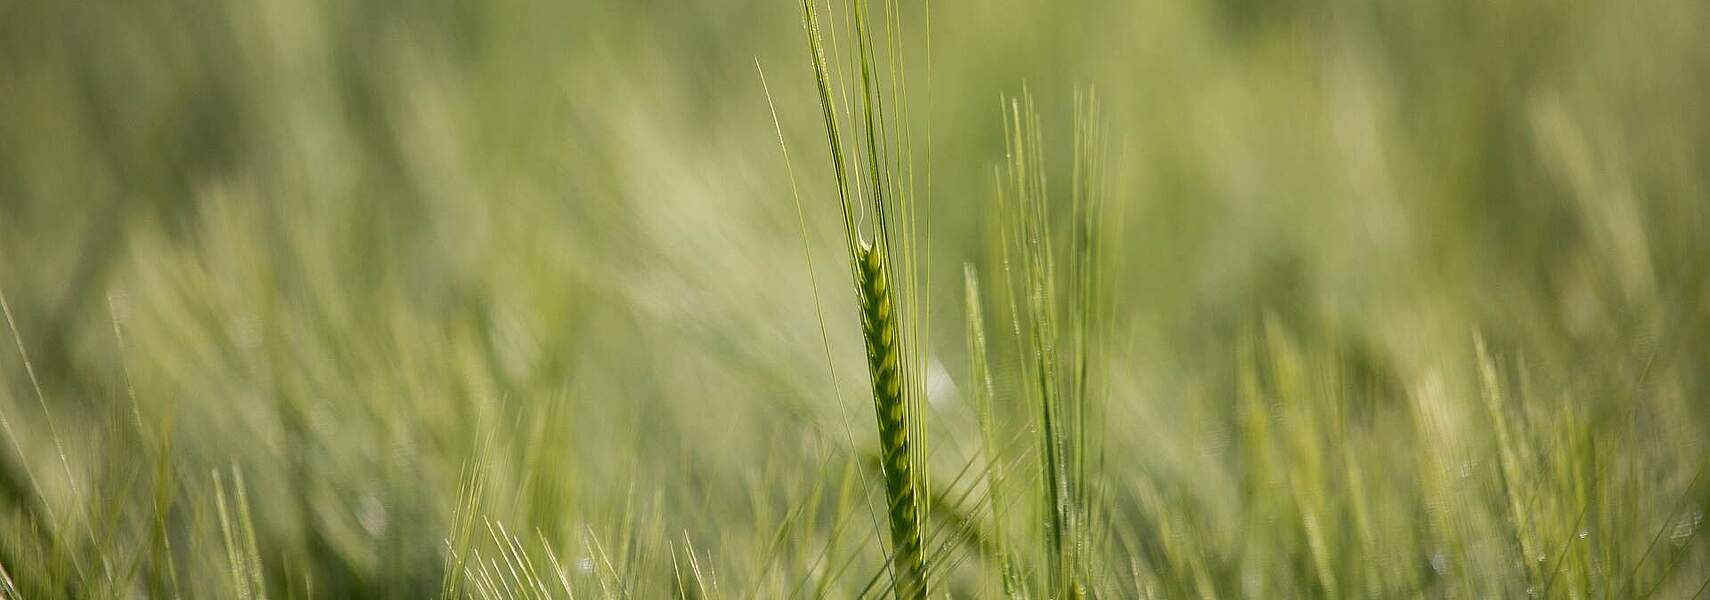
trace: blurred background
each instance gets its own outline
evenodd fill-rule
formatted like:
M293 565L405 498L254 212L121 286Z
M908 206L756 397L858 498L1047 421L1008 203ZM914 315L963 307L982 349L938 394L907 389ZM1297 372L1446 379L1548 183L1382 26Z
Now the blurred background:
M847 480L873 442L858 327L841 260L841 231L798 3L789 0L336 2L323 0L0 1L0 277L10 338L0 349L0 561L23 596L230 597L232 515L241 500L261 587L276 596L415 598L439 593L461 485L482 472L479 515L556 558L591 596L853 597L880 566L878 544L830 533L847 506L798 529L779 529L806 499ZM1093 87L1106 107L1114 184L1107 431L1114 521L1126 534L1117 596L1334 597L1691 596L1710 573L1710 555L1697 535L1710 496L1699 483L1710 425L1710 221L1710 4L1691 0L1370 2L936 0L930 4L930 88L911 88L919 122L930 119L930 259L929 320L937 472L956 473L961 437L972 441L960 268L994 261L990 173L1003 159L1002 97L1028 89L1040 104L1056 180L1066 183L1072 92ZM762 66L801 187L826 327L822 338L795 205L756 63ZM958 598L982 594L976 559L944 577ZM926 63L925 20L911 8L908 51ZM723 590L682 589L690 558ZM834 574L827 546L856 565Z

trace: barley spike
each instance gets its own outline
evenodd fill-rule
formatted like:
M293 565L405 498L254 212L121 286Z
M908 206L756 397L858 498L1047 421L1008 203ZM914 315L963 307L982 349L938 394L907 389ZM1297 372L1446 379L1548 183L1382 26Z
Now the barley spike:
M918 496L915 482L908 409L904 396L898 328L887 260L880 249L870 244L862 244L857 250L859 290L863 329L872 383L888 504L888 517L894 549L892 555L897 599L925 598L924 570L920 529Z

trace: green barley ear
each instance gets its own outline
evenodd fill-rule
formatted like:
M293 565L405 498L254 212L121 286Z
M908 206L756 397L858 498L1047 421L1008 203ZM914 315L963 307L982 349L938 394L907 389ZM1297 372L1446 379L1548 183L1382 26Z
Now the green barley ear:
M845 240L862 321L878 431L892 551L889 559L895 597L904 600L924 599L928 594L927 567L923 551L923 509L920 490L930 489L925 466L924 365L917 351L926 333L918 295L926 286L921 280L922 258L914 253L919 233L906 98L906 71L901 58L897 6L887 1L876 31L864 0L851 1L849 18L859 79L851 82L834 81L830 72L814 0L803 0L804 23L844 225ZM846 156L840 114L850 114L851 140L858 156ZM870 224L870 243L860 230ZM838 97L850 105L840 107ZM884 45L874 44L876 34Z
M877 247L868 245L858 248L859 275L858 280L863 329L872 384L889 511L887 515L894 547L892 555L896 592L899 599L924 597L924 567L920 527L920 505L914 470L915 457L912 451L911 407L904 397L904 383L899 369L904 365L887 261Z
M1075 512L1069 469L1073 462L1064 455L1073 448L1065 421L1064 377L1062 369L1056 268L1048 216L1040 125L1030 94L1008 102L1005 124L1008 160L997 198L1000 213L1009 217L1005 264L1011 265L1007 255L1012 249L1018 253L1020 275L1011 274L1013 284L1022 290L1022 303L1010 307L1020 348L1025 348L1030 403L1037 406L1040 486L1038 500L1042 515L1044 574L1049 596L1067 596L1074 586Z
M1006 219L1002 252L1010 310L1028 403L1036 407L1039 471L1038 518L1042 526L1041 563L1048 596L1079 599L1092 593L1097 545L1105 540L1091 533L1104 516L1098 513L1102 459L1102 409L1098 352L1109 309L1099 286L1103 273L1099 231L1104 228L1105 150L1097 102L1091 94L1077 95L1071 187L1070 239L1060 247L1054 240L1053 206L1046 181L1042 127L1030 93L1006 102L1004 123L1008 162L997 172L997 212ZM1068 250L1066 272L1060 272L1057 252Z
M1524 464L1519 447L1507 418L1507 408L1499 374L1482 335L1475 332L1473 339L1481 390L1487 415L1496 439L1498 484L1508 508L1507 523L1511 529L1515 545L1520 551L1520 563L1524 566L1528 585L1541 585L1542 579L1537 561L1530 559L1541 554L1540 545L1530 532L1528 507L1530 503L1522 483Z

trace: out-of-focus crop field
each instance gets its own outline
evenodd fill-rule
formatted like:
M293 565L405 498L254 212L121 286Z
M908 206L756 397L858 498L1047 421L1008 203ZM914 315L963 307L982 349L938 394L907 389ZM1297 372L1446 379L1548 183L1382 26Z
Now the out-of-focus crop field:
M0 0L0 425L0 598L873 597L891 595L869 373L799 1ZM1076 90L1097 94L1109 143L1103 272L1109 314L1097 327L1100 467L1085 563L1087 593L1099 598L1693 598L1710 578L1710 543L1701 532L1710 495L1710 99L1710 4L1697 0L1188 1L905 0L895 22L906 78L922 209L919 361L926 393L928 578L934 597L1004 597L992 506L1029 507L1039 475L1023 351L1004 292L995 170L1006 164L1005 99L1029 93L1038 105L1051 197L1068 202ZM983 278L997 425L981 429L962 282L965 263ZM1035 540L1040 522L1014 508L1014 544ZM995 430L1008 463L981 452L982 436ZM844 32L845 3L820 7ZM994 474L1014 482L1008 497L991 493ZM1044 573L1017 576L1050 597Z

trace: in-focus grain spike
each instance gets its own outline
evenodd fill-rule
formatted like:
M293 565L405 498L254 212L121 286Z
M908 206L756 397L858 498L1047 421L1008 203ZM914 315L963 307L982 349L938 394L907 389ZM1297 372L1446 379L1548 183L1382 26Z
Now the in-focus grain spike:
M859 297L880 442L888 508L887 514L894 546L892 556L896 596L905 599L924 598L925 585L917 487L914 476L914 460L910 422L912 416L903 394L904 384L899 368L903 363L888 262L879 247L865 243L857 249Z

